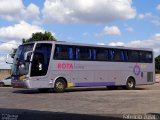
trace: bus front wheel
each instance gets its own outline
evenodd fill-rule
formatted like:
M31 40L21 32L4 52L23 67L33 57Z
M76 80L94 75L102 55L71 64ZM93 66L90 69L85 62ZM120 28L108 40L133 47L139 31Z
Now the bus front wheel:
M135 84L136 84L134 79L131 77L129 77L126 83L126 87L128 90L132 90L135 89Z
M63 93L66 87L66 84L64 80L60 78L58 79L57 79L54 85L54 92L59 93Z

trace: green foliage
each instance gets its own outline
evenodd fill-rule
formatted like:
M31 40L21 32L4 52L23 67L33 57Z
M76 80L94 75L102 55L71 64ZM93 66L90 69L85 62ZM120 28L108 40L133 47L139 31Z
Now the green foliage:
M159 56L155 58L155 66L156 72L160 72L160 54Z
M22 42L25 43L37 41L56 41L56 38L55 40L54 35L53 37L51 32L46 32L46 30L43 34L42 32L33 33L31 38L27 39L24 39L23 37Z

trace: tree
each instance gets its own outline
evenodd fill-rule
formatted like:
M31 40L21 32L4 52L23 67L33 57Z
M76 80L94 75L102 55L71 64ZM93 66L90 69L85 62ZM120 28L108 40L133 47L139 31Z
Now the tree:
M43 34L42 32L33 33L31 38L27 39L24 39L23 37L22 42L25 43L37 41L45 41L43 40L48 41L56 41L56 40L52 34L51 32L46 32L46 30Z
M156 72L160 72L160 55L156 57L155 60L155 64Z

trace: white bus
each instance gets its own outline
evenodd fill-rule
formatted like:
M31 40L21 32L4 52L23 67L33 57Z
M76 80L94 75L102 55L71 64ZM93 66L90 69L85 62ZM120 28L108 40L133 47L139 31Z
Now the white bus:
M36 88L40 90L46 90L52 88L56 92L64 92L65 89L71 87L77 87L102 86L106 86L109 88L116 86L122 86L128 89L134 89L136 85L149 84L153 84L155 81L155 69L153 53L151 49L138 48L120 47L116 47L97 45L76 44L76 43L61 42L51 41L53 42L45 41L41 41L39 42L30 43L24 44L19 46L15 55L14 60L12 67L12 83L13 87L32 88Z

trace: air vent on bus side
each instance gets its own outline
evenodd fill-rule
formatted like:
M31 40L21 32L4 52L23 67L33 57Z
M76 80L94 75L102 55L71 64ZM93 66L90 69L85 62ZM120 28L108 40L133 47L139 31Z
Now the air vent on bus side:
M147 72L147 82L153 82L153 72Z

